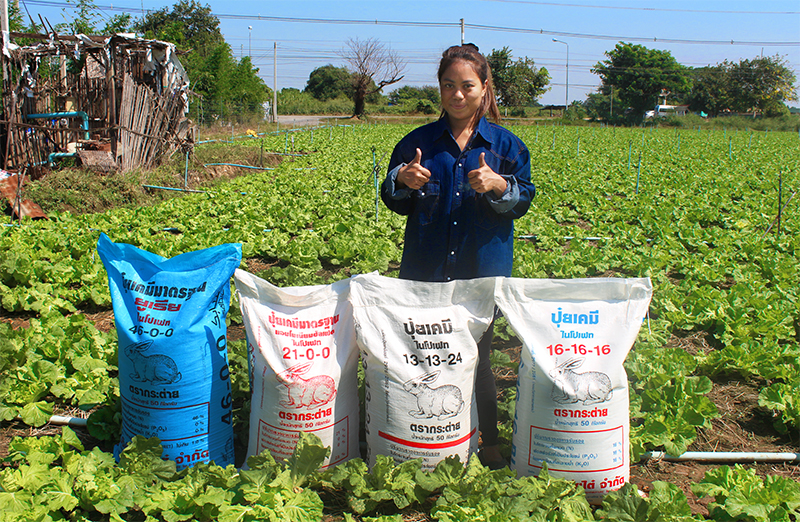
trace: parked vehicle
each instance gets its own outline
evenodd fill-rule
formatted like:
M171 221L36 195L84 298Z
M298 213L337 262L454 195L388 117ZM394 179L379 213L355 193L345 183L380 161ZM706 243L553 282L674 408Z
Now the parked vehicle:
M664 105L660 104L655 106L654 110L646 111L644 117L646 119L650 119L659 117L676 116L685 116L688 112L688 105Z

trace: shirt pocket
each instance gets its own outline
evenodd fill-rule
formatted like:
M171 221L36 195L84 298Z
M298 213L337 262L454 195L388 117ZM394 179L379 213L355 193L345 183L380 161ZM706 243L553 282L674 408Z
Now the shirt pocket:
M417 221L422 226L429 224L436 220L440 196L440 186L438 182L433 181L429 181L416 194L417 199L415 212Z

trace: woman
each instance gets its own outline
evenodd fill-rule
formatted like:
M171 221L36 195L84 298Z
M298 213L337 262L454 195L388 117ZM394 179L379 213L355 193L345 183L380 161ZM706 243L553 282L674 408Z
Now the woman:
M535 189L530 180L530 156L523 142L507 129L486 120L486 113L496 122L500 119L492 84L490 68L485 58L472 43L448 48L443 54L438 71L442 108L441 119L412 131L396 145L390 161L388 175L382 186L382 198L387 207L399 214L408 215L400 278L436 282L492 276L510 276L513 257L513 220L527 213ZM506 464L499 453L498 442L496 388L489 358L493 334L491 326L479 343L479 359L476 383L476 397L482 443L481 460L492 469Z

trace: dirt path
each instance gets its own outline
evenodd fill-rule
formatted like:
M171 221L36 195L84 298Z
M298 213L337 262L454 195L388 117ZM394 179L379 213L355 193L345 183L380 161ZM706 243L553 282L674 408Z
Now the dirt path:
M352 118L341 116L319 115L282 115L278 114L278 120L281 126L300 127L324 125L334 123L338 123L349 120Z

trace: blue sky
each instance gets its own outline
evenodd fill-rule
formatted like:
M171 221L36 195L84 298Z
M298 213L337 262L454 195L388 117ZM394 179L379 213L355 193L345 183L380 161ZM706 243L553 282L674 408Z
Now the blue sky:
M539 100L546 104L564 104L566 92L566 63L569 50L569 100L582 100L599 85L599 78L589 71L620 40L670 52L675 59L686 66L696 67L764 55L784 57L800 80L800 0L774 1L696 0L692 1L612 0L575 0L561 1L497 0L312 1L300 0L260 1L242 0L203 0L219 18L221 30L237 57L249 54L268 85L273 86L273 49L277 42L277 89L287 87L304 88L310 71L325 64L346 65L340 54L348 39L376 38L397 52L407 62L405 80L387 90L403 85L423 86L436 84L436 69L442 50L461 41L461 18L465 25L465 41L475 43L485 53L508 46L514 58L527 57L551 73L551 89ZM138 18L144 10L171 7L175 2L144 0L95 0L103 17L118 14L122 8ZM29 12L46 17L53 25L64 21L68 2L26 0Z

